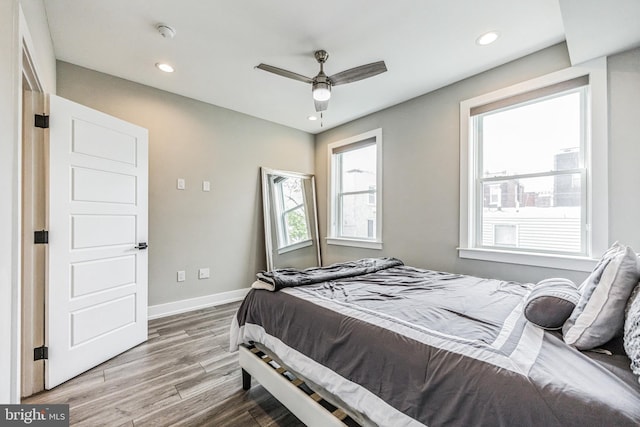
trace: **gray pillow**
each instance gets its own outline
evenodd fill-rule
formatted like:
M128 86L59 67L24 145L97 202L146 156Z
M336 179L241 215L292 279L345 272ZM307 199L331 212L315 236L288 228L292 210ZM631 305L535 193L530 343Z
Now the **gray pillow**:
M633 373L639 376L639 383L640 381L640 285L637 285L631 296L627 305L626 316L624 327L624 332L623 339L625 351L631 362L630 366Z
M630 247L620 245L617 241L605 254L594 270L580 287L581 297L575 309L563 327L564 342L581 350L592 349L605 343L621 332L624 324L624 312L628 299L640 276L636 255Z
M544 329L560 329L573 311L580 298L580 294L576 286L572 281L562 278L552 278L538 282L525 300L524 305L524 314L527 320Z

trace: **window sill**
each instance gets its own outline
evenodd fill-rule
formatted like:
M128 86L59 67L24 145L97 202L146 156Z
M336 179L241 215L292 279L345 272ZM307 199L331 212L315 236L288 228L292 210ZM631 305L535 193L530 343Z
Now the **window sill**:
M326 240L327 244L334 245L344 246L357 247L371 249L376 249L381 250L383 245L381 241L366 240L354 239L341 238L331 237L327 237Z
M300 242L287 246L278 249L278 255L282 254L313 245L313 241L311 239Z
M551 254L525 253L513 251L488 249L468 248L458 248L460 258L525 265L551 268L574 271L591 272L599 260L586 257L570 256Z

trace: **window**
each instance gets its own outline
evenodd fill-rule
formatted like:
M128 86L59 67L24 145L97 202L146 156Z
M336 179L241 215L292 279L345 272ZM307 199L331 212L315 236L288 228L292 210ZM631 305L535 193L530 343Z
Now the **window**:
M494 232L493 235L493 244L496 246L518 246L518 226L514 224L494 224L493 227Z
M489 205L495 207L500 208L501 206L502 195L501 186L499 185L489 185Z
M279 249L289 247L310 240L310 233L305 210L305 195L303 187L302 178L278 176L274 180L274 186L277 216L278 244Z
M606 178L606 66L602 59L466 101L461 102L461 196L460 257L589 271L593 265L592 257L597 256L607 247Z
M330 233L327 240L329 244L336 244L380 249L382 241L381 236L381 209L380 205L381 195L381 128L351 138L333 143L329 145L330 194L329 201L329 227Z
M475 199L478 224L475 241L477 247L487 248L505 246L485 232L502 223L509 222L518 226L522 237L516 245L514 240L505 245L516 249L563 253L586 256L586 218L582 208L586 197L584 157L588 79L579 78L565 84L576 87L566 89L563 84L559 92L494 109L490 107L471 109L477 167L475 181L483 195Z

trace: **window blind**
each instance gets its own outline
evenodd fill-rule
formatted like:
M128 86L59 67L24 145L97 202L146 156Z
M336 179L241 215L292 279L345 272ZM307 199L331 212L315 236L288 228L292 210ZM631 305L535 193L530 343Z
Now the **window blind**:
M514 96L509 97L471 108L470 115L474 116L493 111L532 100L588 85L589 83L589 75L585 75L573 79L561 82L555 84L519 94Z
M370 138L366 139L352 143L333 148L332 150L332 154L338 154L359 149L372 145L376 145L376 140L375 136Z

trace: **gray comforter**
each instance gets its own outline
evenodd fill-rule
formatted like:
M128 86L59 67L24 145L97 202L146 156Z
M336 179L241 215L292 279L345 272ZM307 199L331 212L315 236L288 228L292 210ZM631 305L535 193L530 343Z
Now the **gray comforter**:
M569 347L555 334L546 332L527 322L522 313L523 298L530 292L531 285L477 278L400 266L396 266L370 273L272 292L251 290L238 312L231 331L231 348L236 348L240 343L253 341L261 343L273 351L294 371L338 396L352 408L379 426L425 425L432 426L613 426L640 425L640 386L628 369L628 360L622 355L592 357Z
M350 262L338 263L324 267L315 267L304 269L286 268L274 270L268 272L264 271L257 274L258 281L268 285L265 289L273 291L279 290L288 287L294 287L325 282L352 277L375 272L389 268L403 265L402 261L395 258L366 258L359 260Z

